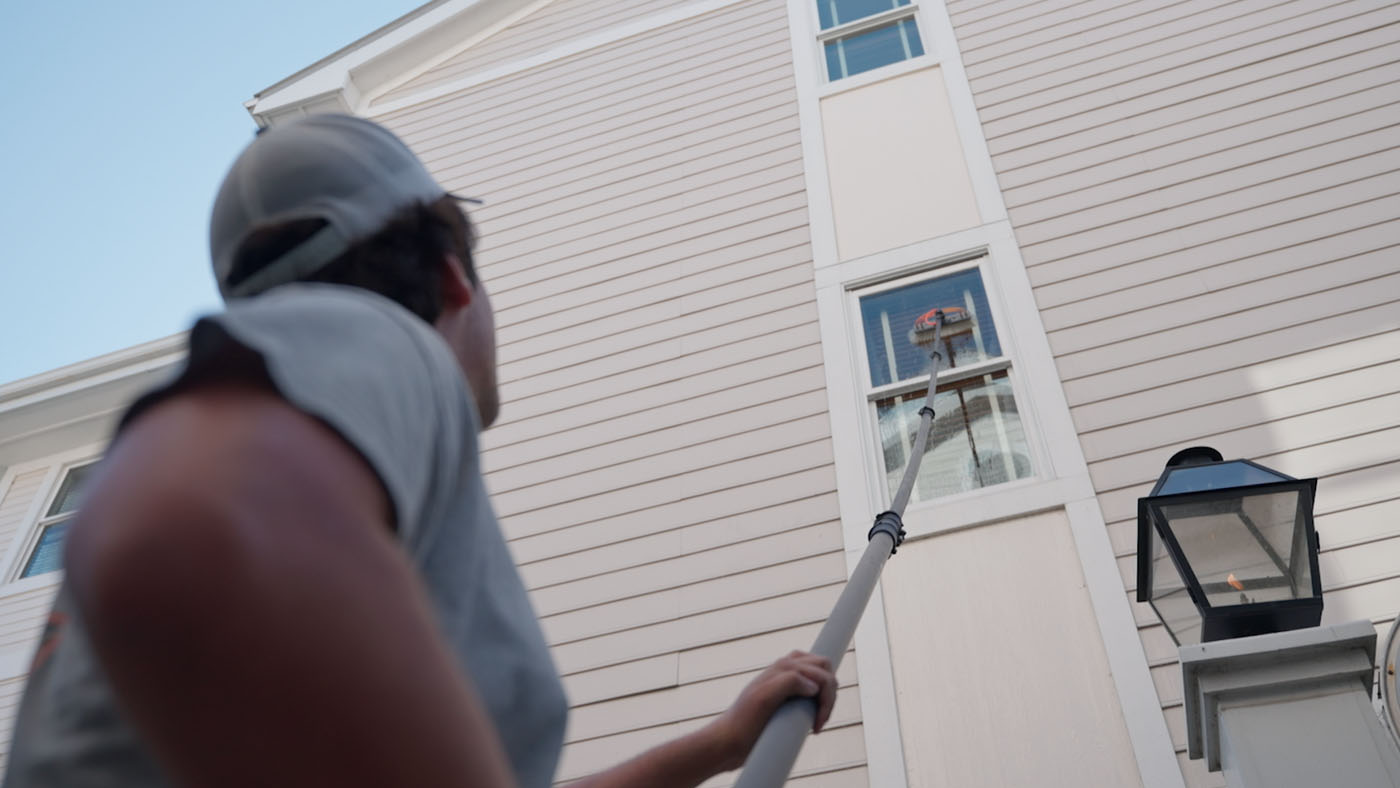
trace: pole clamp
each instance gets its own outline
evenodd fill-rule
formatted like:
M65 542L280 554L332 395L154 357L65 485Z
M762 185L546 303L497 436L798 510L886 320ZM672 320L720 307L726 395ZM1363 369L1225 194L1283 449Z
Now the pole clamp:
M931 421L936 417L936 413L933 408L926 405L920 408L917 415L924 416L926 412Z
M901 545L905 538L906 532L903 527L901 515L893 511L885 511L876 516L874 524L868 533L868 540L872 539L878 533L884 532L890 535L893 542L891 550L892 555L897 552L897 548Z

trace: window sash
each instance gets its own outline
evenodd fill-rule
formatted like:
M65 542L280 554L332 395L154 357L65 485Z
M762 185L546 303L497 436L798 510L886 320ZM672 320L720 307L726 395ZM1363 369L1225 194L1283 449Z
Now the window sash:
M888 296L902 290L910 290L942 281L953 280L975 274L976 284L975 292L980 293L983 306L965 305L978 320L989 320L991 342L985 347L978 341L977 348L980 359L969 363L943 356L939 382L950 382L962 379L964 369L976 370L990 364L1009 364L1008 349L1002 346L997 330L1000 310L995 307L994 300L988 293L982 264L986 259L985 252L971 258L964 257L957 261L912 275L877 283L850 291L853 298L853 328L861 370L861 389L867 392L880 392L902 387L921 387L928 378L927 348L920 349L917 367L894 368L912 360L908 355L897 354L906 361L891 364L888 374L876 372L871 366L881 361L872 357L870 338L865 325L867 299ZM871 378L895 378L899 373L907 376L879 384ZM887 348L885 353L896 356ZM981 315L984 307L987 315Z
M68 524L73 520L81 509L86 492L83 488L90 480L90 475L98 460L94 459L70 464L62 468L58 476L58 480L44 509L45 515L39 518L29 533L29 541L17 573L13 579L27 579L41 576L59 570L62 566L56 566L37 572L32 571L45 546L45 538L56 529L63 529L52 548L61 551Z
M968 366L941 370L936 380L939 385L956 382L969 378L993 373L1008 369L1012 366L1010 359L1004 355L982 361ZM867 401L872 402L879 399L902 395L913 391L926 390L928 382L927 374L878 387L870 387L867 382Z
M71 513L67 515L53 518L48 522L42 522L36 529L37 536L21 569L18 579L37 577L61 570L62 550L67 528L76 515ZM50 550L56 550L59 554L50 561L51 556L45 549L45 537L52 533L56 528L63 531L50 546ZM41 558L46 559L45 563L47 567L37 571L32 571Z
M866 17L837 25L819 32L816 39L822 44L855 34L906 18L914 18L918 7L916 2L908 5L895 7Z
M933 408L939 415L932 428L939 433L939 422L943 423L943 441L935 442L932 435L923 457L911 505L951 496L974 493L1035 477L1037 473L1014 390L1010 368L1008 364L998 371L984 371L982 383L973 378L966 381L984 395L965 399L965 390L955 392L941 388ZM919 417L913 413L912 404L891 405L889 401L900 399L900 394L882 398L887 406L902 412L890 411L891 425L900 424L897 432L905 437L893 450L901 454L891 466L891 436L881 418L881 402L873 399L867 404L878 468L874 476L887 501L892 497L907 463ZM994 375L1000 377L1010 390L1009 408L998 405L996 393L988 388ZM969 407L979 399L984 399L990 406L985 413L971 421ZM948 411L950 395L958 402L952 411ZM988 420L995 425L995 430L988 435ZM913 404L923 404L923 396L917 396ZM957 460L955 466L946 465L950 459ZM967 454L960 452L965 443ZM951 454L942 447L952 447Z
M64 468L52 499L47 507L45 517L57 517L74 513L81 507L85 493L86 484L96 462L86 462Z
M860 371L859 391L863 393L866 412L865 441L872 461L868 470L873 487L886 502L893 491L885 489L891 482L879 412L883 401L917 395L921 401L929 382L927 366L921 374L876 386L871 377L863 299L959 276L975 270L984 288L985 308L976 310L980 319L989 319L992 330L999 332L1001 311L998 307L996 293L988 285L985 265L989 259L985 249L952 257L941 263L935 262L921 270L876 281L867 280L847 290L851 311L852 348ZM937 499L978 494L1038 477L1043 473L1027 429L1026 415L1015 404L1006 426L1020 425L985 446L992 453L983 458L981 440L975 450L979 459L1000 458L1002 463L1015 462L1015 469L1006 473L1007 478L973 485L959 492L945 491L934 494ZM1000 352L963 366L942 368L936 378L940 397L954 387L994 375L1004 378L1015 403L1019 400L1011 348L1000 343ZM911 504L930 501L921 493ZM921 486L930 484L921 468ZM1017 456L1023 456L1028 465L1015 461Z

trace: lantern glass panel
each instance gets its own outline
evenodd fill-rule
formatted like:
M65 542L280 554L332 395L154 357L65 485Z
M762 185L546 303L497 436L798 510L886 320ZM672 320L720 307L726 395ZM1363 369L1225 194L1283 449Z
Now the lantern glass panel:
M1214 608L1300 598L1311 596L1312 588L1305 525L1299 506L1299 490L1291 489L1266 493L1160 506L1161 516L1165 517L1210 606Z
M1179 644L1201 642L1202 619L1190 596L1187 586L1171 557L1155 526L1151 531L1151 594L1150 603L1173 637Z

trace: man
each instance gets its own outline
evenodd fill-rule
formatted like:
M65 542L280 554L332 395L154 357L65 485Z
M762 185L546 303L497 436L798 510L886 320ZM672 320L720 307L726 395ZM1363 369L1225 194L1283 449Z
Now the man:
M551 658L486 496L476 437L498 414L494 324L489 298L472 265L473 230L465 215L396 136L363 118L322 114L261 134L235 162L216 199L210 228L214 272L230 308L192 328L187 366L174 382L143 397L130 409L67 541L65 581L37 656L17 723L6 786L548 786L557 765L567 707ZM836 684L826 660L795 651L754 679L726 713L697 731L584 781L588 786L688 786L741 764L768 715L790 695L816 697L819 727L829 717Z

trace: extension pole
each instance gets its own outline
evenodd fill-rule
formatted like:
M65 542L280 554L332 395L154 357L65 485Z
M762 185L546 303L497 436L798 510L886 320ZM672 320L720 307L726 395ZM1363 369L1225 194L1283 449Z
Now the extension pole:
M868 545L810 651L829 660L834 671L841 662L885 563L903 540L902 515L912 491L934 416L933 403L941 357L939 350L944 317L941 309L936 316L930 361L931 369L926 400L920 411L920 422L912 452L890 510L878 514L868 536ZM782 704L770 719L755 744L734 788L778 788L784 784L806 737L815 722L816 704L813 698L792 698Z

